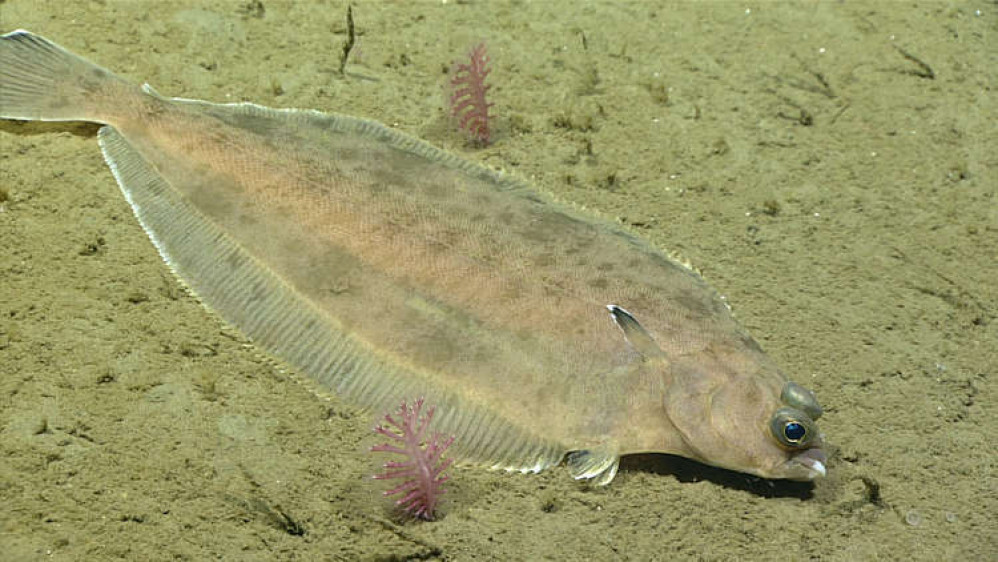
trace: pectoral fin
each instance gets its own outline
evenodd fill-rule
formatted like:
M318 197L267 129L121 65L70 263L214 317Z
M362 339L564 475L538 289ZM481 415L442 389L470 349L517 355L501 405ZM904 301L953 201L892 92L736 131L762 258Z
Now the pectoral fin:
M663 356L664 354L652 337L638 322L628 311L616 305L610 304L607 308L617 326L623 331L625 338L635 351L637 351L644 359L649 360Z
M609 484L617 473L620 458L616 447L611 444L605 444L585 450L573 451L567 454L566 461L570 474L577 480L584 479L591 480L596 486L603 486Z

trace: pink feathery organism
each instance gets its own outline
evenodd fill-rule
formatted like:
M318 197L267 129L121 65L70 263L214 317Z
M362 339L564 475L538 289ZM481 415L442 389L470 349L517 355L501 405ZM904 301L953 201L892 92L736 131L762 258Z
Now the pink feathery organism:
M372 447L370 451L392 453L403 456L404 460L388 461L383 464L384 472L372 477L382 480L402 480L401 484L382 493L386 496L403 495L394 503L408 513L424 520L433 520L440 497L446 492L442 485L450 478L442 474L452 463L454 459L443 459L442 455L453 442L454 436L445 438L440 432L427 437L427 429L435 411L435 407L429 407L424 415L420 415L425 400L421 396L411 407L403 400L395 417L391 414L385 415L384 423L375 427L374 432L389 438L390 442Z
M489 144L491 135L489 110L493 104L488 102L486 95L491 86L484 82L491 71L490 64L491 59L487 53L486 46L484 41L472 48L468 54L469 63L457 62L451 68L449 105L452 117L456 119L458 128L465 132L472 140L484 146Z

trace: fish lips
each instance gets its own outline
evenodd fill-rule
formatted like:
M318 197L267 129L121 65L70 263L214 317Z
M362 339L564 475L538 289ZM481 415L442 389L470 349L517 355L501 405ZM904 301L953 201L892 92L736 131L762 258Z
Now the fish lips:
M780 475L779 478L797 481L812 481L826 476L827 472L826 464L827 462L827 457L823 450L819 448L810 448L796 454L788 460L778 466L774 472Z

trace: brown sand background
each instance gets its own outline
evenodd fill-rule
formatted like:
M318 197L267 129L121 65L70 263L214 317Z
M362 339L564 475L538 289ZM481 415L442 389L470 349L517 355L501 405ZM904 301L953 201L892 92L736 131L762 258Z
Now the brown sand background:
M345 26L346 2L157 2L0 0L0 30L31 29L135 81L148 81L165 95L327 110L374 118L484 163L509 170L564 199L597 209L691 259L730 300L741 320L794 379L814 389L827 411L820 424L832 445L829 478L813 486L762 481L660 455L628 459L612 486L595 490L571 480L563 467L535 476L456 468L441 521L427 523L398 521L370 479L373 415L311 395L178 288L130 212L101 157L92 125L0 123L0 556L6 560L273 560L277 559L606 560L985 560L998 552L996 464L998 337L998 131L995 126L998 8L994 2L619 3L541 2L355 2L360 42L345 78L336 72ZM495 144L473 149L446 126L440 88L449 62L483 38L494 60Z

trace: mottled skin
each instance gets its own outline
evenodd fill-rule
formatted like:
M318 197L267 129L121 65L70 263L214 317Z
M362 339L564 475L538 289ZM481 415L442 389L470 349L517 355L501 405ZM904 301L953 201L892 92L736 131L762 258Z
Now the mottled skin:
M245 252L217 263L234 271L248 263L279 277L295 300L322 311L321 323L359 343L373 360L391 366L391 371L365 374L379 391L359 402L371 408L398 402L395 377L404 377L431 400L456 394L447 404L460 411L486 407L505 422L482 429L457 416L441 416L441 426L466 440L509 440L507 449L516 451L512 429L555 442L564 452L583 450L608 461L597 471L573 470L573 474L610 481L619 454L660 451L770 478L810 479L824 474L816 427L807 419L807 443L782 443L770 425L776 411L789 405L780 397L787 380L734 320L722 299L692 270L618 226L554 202L519 183L440 152L404 135L353 118L169 99L138 88L32 35L10 34L0 42L0 71L10 76L0 88L0 116L9 118L95 121L109 125L124 141L104 150L113 168L141 162L210 224L219 228ZM207 291L206 303L274 354L283 357L279 348L267 344L270 328L252 328ZM169 239L157 243L171 267L185 278L182 261L212 248L190 248ZM56 84L27 98L10 85L38 82L17 74L27 67ZM331 377L294 358L285 359L320 382ZM631 320L625 326L608 311L608 304L623 307ZM139 187L121 183L134 207ZM143 222L153 239L164 237L159 227ZM505 464L527 470L533 460ZM231 290L252 293L257 288L237 286Z

